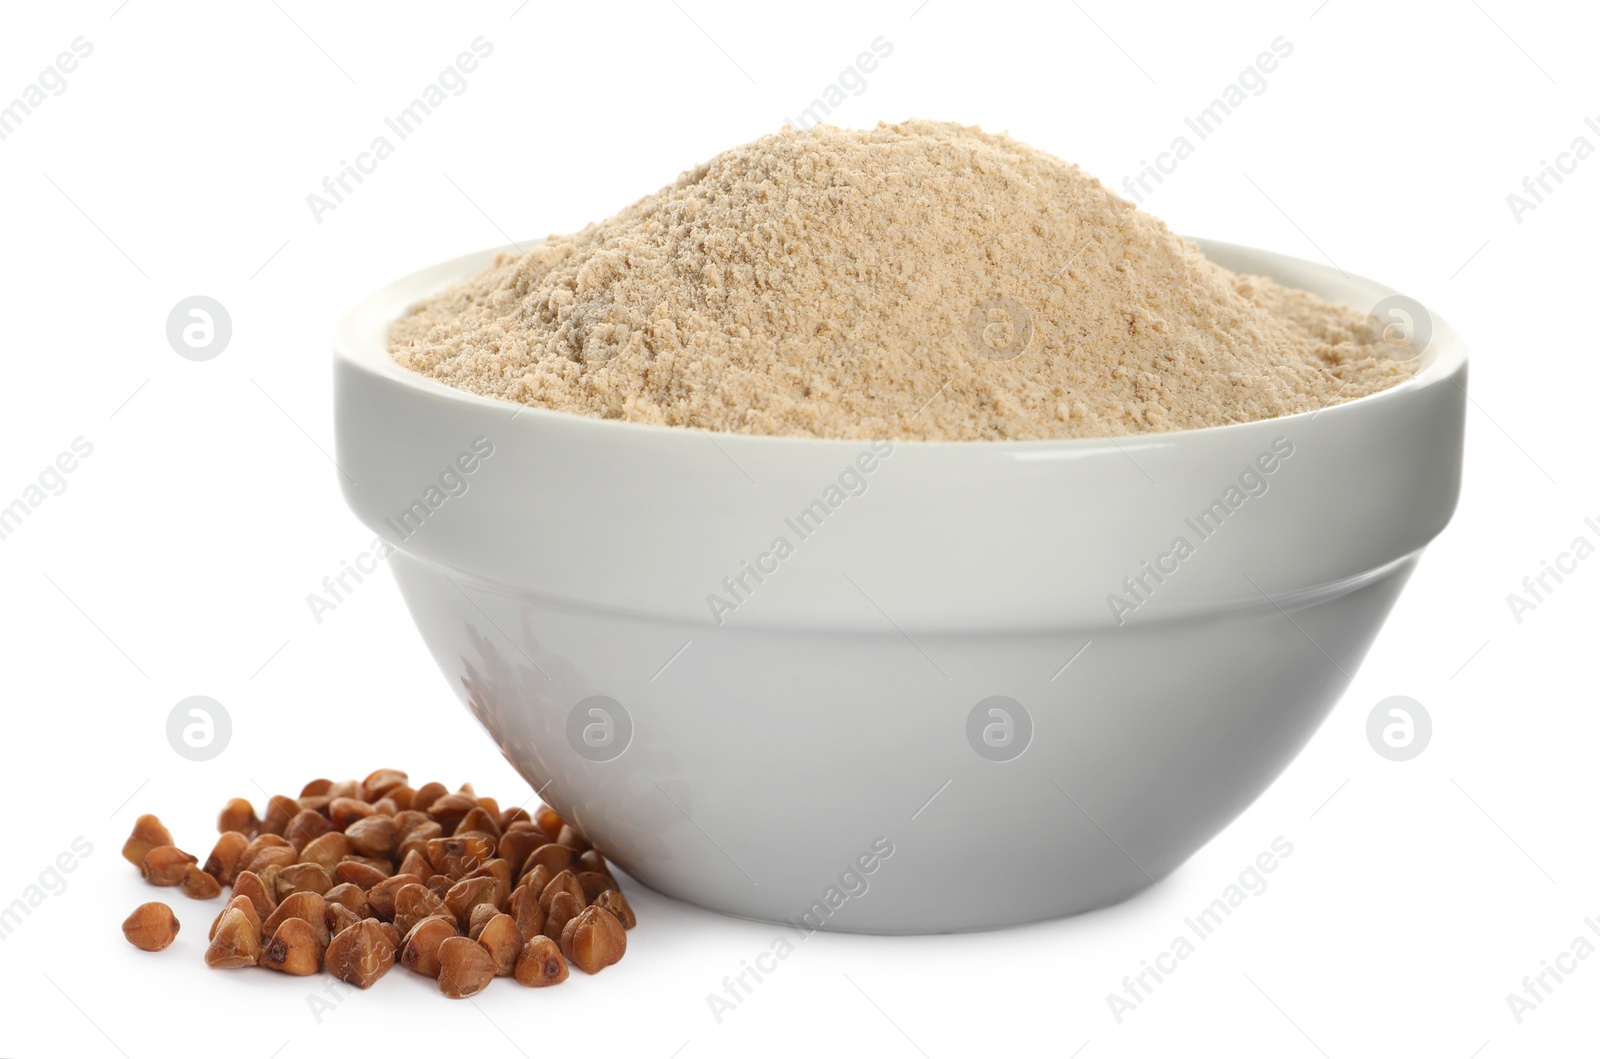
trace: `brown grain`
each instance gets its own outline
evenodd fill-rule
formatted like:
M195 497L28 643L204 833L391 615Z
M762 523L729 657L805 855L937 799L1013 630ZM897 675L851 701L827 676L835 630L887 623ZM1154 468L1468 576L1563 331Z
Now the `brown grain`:
M223 885L231 885L240 864L242 856L250 841L246 834L239 830L227 830L220 834L218 839L203 866L205 871L213 876Z
M459 999L474 995L487 987L496 975L496 965L488 952L476 942L464 937L446 938L439 950L439 966L438 983L441 994L454 999Z
M566 924L584 910L583 898L563 889L555 894L554 899L550 901L546 910L545 932L548 936L559 937Z
M248 800L243 798L233 798L228 801L219 813L217 827L219 833L236 832L249 836L255 832L259 824L254 808Z
M453 918L445 914L428 918L417 923L405 937L401 951L401 962L408 969L428 977L437 977L439 970L439 949L445 940L460 936Z
M262 950L259 960L259 966L293 975L304 976L314 974L321 970L327 941L325 924L319 923L314 925L298 917L283 920Z
M260 923L243 910L249 906L247 901L243 907L228 907L214 926L204 959L207 965L216 968L235 968L257 965L261 954Z
M605 909L618 919L625 929L632 929L637 923L635 915L630 905L622 893L616 889L609 889L602 892L594 899L593 904L597 907Z
M130 835L122 849L122 856L136 866L142 868L145 858L153 848L173 845L173 836L155 815L145 814L137 818Z
M604 968L620 961L626 950L626 936L624 927L611 913L597 906L589 906L565 924L561 933L560 948L569 961L589 974L595 974Z
M231 885L227 902L210 924L204 960L215 968L257 965L297 976L323 970L366 989L397 960L414 972L440 979L440 992L453 998L475 995L494 977L514 976L526 984L553 985L569 975L563 941L585 968L605 967L622 953L614 937L634 920L604 859L552 808L506 808L464 783L455 792L432 782L413 789L403 772L381 768L361 781L313 779L296 798L272 796L262 817L246 799L231 799L218 814L219 835L203 867L173 842L171 834L154 815L138 817L123 852L153 884L179 886L190 898L215 898ZM170 908L157 902L141 906L123 925L130 942L154 949L167 946L179 928Z
M141 869L144 876L152 885L163 886L178 886L183 882L187 869L198 862L196 857L170 845L161 845L153 848L146 854Z
M541 935L529 939L516 961L513 974L517 982L525 986L540 987L558 984L566 980L569 975L568 964L554 939Z
M207 938L214 938L223 919L229 911L237 909L243 913L251 924L254 932L259 938L262 921L253 903L246 897L242 895L235 895L229 899L212 923Z
M180 924L170 907L161 902L150 902L139 905L122 923L123 934L128 941L142 950L153 952L162 950L172 943L180 929Z
M525 943L513 917L504 913L497 913L492 916L475 939L489 954L494 962L497 976L507 976L512 974L517 959Z
M185 870L180 885L182 892L191 899L204 900L213 899L221 895L221 885L217 879L194 864L190 864Z
M331 940L325 956L326 966L335 977L364 989L368 988L392 968L395 958L394 948L376 919L366 919L347 927Z
M327 923L327 902L320 893L297 892L286 897L263 922L262 929L264 935L272 936L282 924L292 919L298 919L311 926L324 946L330 941Z

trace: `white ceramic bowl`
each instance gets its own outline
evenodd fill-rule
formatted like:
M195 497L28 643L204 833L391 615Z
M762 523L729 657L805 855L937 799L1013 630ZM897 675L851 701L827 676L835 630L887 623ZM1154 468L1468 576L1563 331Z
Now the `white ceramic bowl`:
M1463 343L1438 317L1417 377L1377 395L1284 419L1131 438L998 443L882 443L773 438L623 424L522 407L454 390L398 367L386 352L387 325L411 303L487 266L489 250L427 269L389 286L347 317L336 335L337 448L347 500L361 521L398 547L390 563L424 640L453 687L525 778L631 875L663 893L726 913L856 932L929 932L987 928L1079 912L1124 899L1171 872L1254 800L1299 751L1346 687L1425 545L1448 523L1458 496L1467 367ZM1368 311L1395 291L1311 262L1205 241L1210 258Z

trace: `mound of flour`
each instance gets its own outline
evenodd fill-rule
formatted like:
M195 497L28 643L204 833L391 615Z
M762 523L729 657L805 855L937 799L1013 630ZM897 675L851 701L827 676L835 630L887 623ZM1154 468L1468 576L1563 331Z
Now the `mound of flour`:
M1208 262L1197 249L1069 163L1004 136L948 123L912 121L861 132L824 126L767 136L723 153L605 221L498 260L477 277L413 308L390 330L391 351L400 364L457 388L532 406L609 419L754 434L906 440L1008 440L1128 435L1256 420L1311 410L1381 390L1409 376L1411 368L1368 332L1365 315L1260 277L1236 275Z

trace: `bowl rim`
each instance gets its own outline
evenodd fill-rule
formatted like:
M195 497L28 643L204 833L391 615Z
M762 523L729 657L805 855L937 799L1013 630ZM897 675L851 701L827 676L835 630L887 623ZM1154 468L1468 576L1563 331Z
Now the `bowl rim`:
M633 422L559 411L461 390L400 365L389 352L388 331L393 322L414 305L482 271L501 253L523 253L547 240L541 238L472 251L405 274L366 297L341 319L334 333L335 361L420 392L425 396L528 420L528 425L588 433L596 441L621 442L630 438L643 442L677 443L670 440L705 435L720 444L763 448L845 446L855 449L876 439L755 434ZM878 439L921 450L983 451L1023 458L1057 454L1079 458L1112 451L1138 451L1184 443L1185 439L1258 429L1262 423L1282 423L1286 429L1322 415L1338 416L1386 402L1402 401L1423 390L1454 383L1467 360L1466 342L1452 325L1426 304L1369 277L1289 254L1209 238L1185 236L1211 261L1213 249L1269 267L1253 273L1273 277L1272 265L1310 271L1329 281L1369 287L1378 298L1401 296L1424 308L1431 325L1430 344L1419 357L1420 367L1411 377L1378 392L1304 412L1229 424L1126 435L998 441L981 440ZM1358 310L1362 307L1312 290L1318 296Z

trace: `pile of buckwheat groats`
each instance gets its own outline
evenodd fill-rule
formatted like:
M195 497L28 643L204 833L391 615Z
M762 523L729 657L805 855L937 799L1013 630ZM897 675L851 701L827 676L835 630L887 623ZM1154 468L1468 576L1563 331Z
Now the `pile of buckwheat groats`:
M567 979L569 962L591 975L622 959L635 916L603 859L555 810L543 806L534 814L478 796L469 783L453 793L437 782L412 789L404 772L382 768L360 781L312 780L297 797L272 796L261 819L247 799L232 798L218 816L220 837L204 864L179 848L157 816L141 815L122 851L152 885L180 887L192 899L216 898L229 885L232 895L211 926L206 963L215 968L263 967L300 976L323 970L364 990L396 963L437 980L441 992L452 999L473 996L499 976L530 986L554 985ZM127 940L143 950L158 951L170 945L181 924L166 904L152 901L137 908L122 925Z

